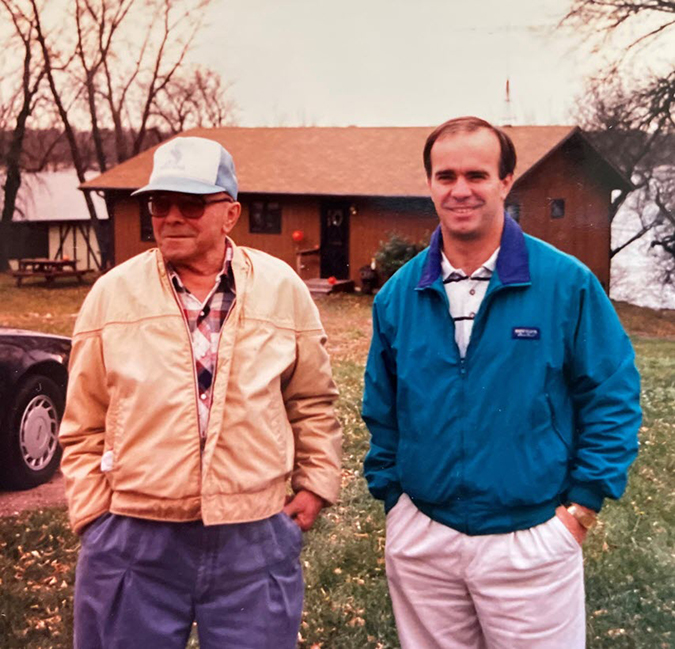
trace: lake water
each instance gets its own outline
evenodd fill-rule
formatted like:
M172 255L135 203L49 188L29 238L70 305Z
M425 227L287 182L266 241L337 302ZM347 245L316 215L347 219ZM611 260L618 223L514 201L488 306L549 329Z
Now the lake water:
M648 232L644 237L636 241L617 254L611 261L610 295L613 299L657 309L675 309L675 285L664 285L659 272L659 248L650 248L652 238ZM612 247L617 246L640 228L640 222L635 213L629 209L621 209L615 218L612 227Z

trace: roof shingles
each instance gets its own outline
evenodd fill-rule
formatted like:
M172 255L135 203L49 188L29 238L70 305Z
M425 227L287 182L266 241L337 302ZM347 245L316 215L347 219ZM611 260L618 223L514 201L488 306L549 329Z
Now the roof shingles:
M225 146L234 158L241 192L250 193L372 196L398 197L403 196L429 196L422 161L422 150L426 139L434 127L322 127L266 128L225 127L212 129L192 129L181 135L211 138ZM524 126L505 128L514 141L518 157L516 179L565 141L576 129L569 126ZM145 184L151 172L154 147L85 183L80 188L92 190L134 190Z

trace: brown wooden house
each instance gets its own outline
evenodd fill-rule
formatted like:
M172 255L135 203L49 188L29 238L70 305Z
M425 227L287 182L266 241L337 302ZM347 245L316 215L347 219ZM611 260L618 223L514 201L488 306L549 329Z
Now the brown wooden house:
M215 129L193 129L183 134L210 138L223 144L234 157L239 182L242 217L231 235L236 242L266 251L296 267L302 276L359 280L359 268L370 263L381 241L394 231L416 242L426 237L438 224L428 193L422 161L422 148L432 127L372 128L350 127L255 128L227 127ZM578 257L595 272L607 289L609 281L610 222L608 215L612 190L630 186L630 182L593 148L579 128L566 126L505 127L515 144L518 156L514 186L507 202L507 210L519 220L524 230ZM153 245L150 217L129 194L146 183L151 171L153 148L84 183L81 190L106 192L114 205L112 217L115 263L119 263Z

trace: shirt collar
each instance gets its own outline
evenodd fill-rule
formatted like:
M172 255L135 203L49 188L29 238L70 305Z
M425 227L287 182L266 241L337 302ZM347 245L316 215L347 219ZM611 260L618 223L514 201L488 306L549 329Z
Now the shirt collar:
M484 263L472 273L470 277L487 277L491 276L495 269L500 248L498 247ZM447 279L450 275L454 275L458 277L467 277L466 273L461 269L455 268L448 260L443 250L441 250L441 266L442 276Z
M509 216L505 213L504 220L504 226L499 248L496 252L495 267L498 276L502 284L506 285L515 284L525 284L530 283L529 258L524 235L519 225ZM428 289L442 274L442 253L443 243L440 224L432 235L426 258L416 289Z

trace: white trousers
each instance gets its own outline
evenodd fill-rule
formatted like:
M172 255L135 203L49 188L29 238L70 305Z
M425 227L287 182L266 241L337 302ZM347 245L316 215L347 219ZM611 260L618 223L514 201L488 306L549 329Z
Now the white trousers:
M583 568L581 547L558 517L530 529L504 534L468 536L432 520L417 509L405 493L386 517L386 570L400 642L403 649L583 649L585 645L585 618Z

